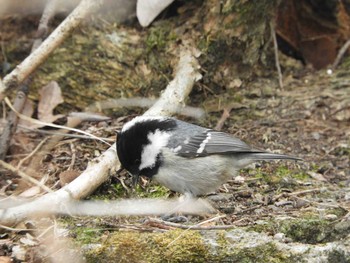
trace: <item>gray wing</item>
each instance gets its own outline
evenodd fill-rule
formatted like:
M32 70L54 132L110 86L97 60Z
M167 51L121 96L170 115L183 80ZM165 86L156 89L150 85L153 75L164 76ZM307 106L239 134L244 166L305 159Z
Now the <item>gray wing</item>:
M177 154L181 156L190 158L207 156L213 154L218 154L241 153L246 153L257 152L248 145L239 139L231 136L225 133L212 130L205 130L190 137L179 145L176 149L174 149Z

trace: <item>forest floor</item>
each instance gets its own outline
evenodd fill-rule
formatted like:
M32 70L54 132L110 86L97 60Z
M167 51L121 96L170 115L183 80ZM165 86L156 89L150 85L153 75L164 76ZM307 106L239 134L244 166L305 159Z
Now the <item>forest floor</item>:
M281 65L283 69L284 89L278 88L275 71L271 73L271 77L256 77L242 84L238 84L229 91L216 94L214 90L197 86L190 96L188 104L204 108L208 113L204 120L185 120L209 127L215 127L221 118L224 109L230 113L220 129L262 149L297 156L304 160L299 162L282 161L256 164L239 172L239 176L224 184L216 193L206 197L223 217L204 226L213 227L225 225L264 233L272 237L282 233L287 242L299 242L305 244L325 244L348 236L350 230L350 74L347 66L343 65L330 74L325 70L315 71L290 58L282 56ZM68 217L45 219L55 221L61 230L67 230L67 236L77 244L98 244L110 239L113 233L136 232L159 232L198 224L216 216L187 216L188 221L170 226L165 222L158 221L152 224L147 218L133 217L112 218ZM51 152L46 154L40 165L41 174L46 177L46 185L55 190L85 169L89 160L103 152L108 147L95 141L73 138L66 138L57 144ZM22 230L6 231L0 232L0 259L14 257L19 261L38 261L40 246L39 237L27 229L39 224L28 221L15 228ZM105 182L89 199L101 199L105 200L134 197L157 197L170 198L178 195L145 180L135 190L130 192L131 179L124 173ZM96 123L85 123L78 128L102 137L114 139L114 131L120 129L123 123L145 110L139 109L122 109L109 113L113 120ZM7 161L16 166L20 160L34 150L40 141L49 135L35 132L22 131L16 134ZM25 192L25 196L34 197L40 194L20 183L20 179L11 173L1 169L0 186L2 197ZM31 42L22 38L30 36L20 35L26 28L17 29L18 24L9 24L11 32L18 32L16 38L24 43ZM219 105L221 99L233 102L224 106ZM125 92L135 96L139 94L134 90ZM83 32L78 32L81 38L89 37ZM32 94L31 99L38 100L36 96ZM123 187L121 181L130 187ZM150 91L151 96L158 91ZM124 236L126 241L131 236Z

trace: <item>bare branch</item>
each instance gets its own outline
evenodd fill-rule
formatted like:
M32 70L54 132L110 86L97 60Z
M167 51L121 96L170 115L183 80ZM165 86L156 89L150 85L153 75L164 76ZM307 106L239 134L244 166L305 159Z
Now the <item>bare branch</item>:
M345 43L341 48L338 53L336 58L332 66L332 69L335 70L337 68L341 61L345 53L346 53L350 46L350 39L345 42Z
M180 111L185 104L185 100L192 89L195 82L201 79L201 74L197 71L200 67L197 61L194 57L196 51L182 50L180 55L180 59L176 69L176 73L175 77L168 85L167 89L162 93L160 99L143 115L172 115Z
M276 67L278 75L279 81L279 85L282 90L283 88L283 77L279 61L278 48L278 46L276 34L273 23L270 23L271 34L273 41L274 48L275 62Z

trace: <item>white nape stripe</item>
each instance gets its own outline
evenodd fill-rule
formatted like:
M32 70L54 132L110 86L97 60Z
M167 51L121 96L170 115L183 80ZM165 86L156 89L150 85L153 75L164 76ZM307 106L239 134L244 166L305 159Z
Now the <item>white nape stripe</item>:
M209 141L211 138L211 133L208 133L206 138L200 145L199 149L197 151L198 154L202 153L204 150L206 145Z
M167 119L165 117L155 116L138 116L133 119L125 124L122 129L121 132L125 132L137 123L139 123L151 120L163 120Z
M162 148L166 146L171 135L171 134L165 131L161 131L158 129L153 133L149 133L147 137L150 143L146 145L143 150L141 156L141 163L139 167L140 171L141 170L145 168L153 168L156 163L157 157L159 153L160 153Z

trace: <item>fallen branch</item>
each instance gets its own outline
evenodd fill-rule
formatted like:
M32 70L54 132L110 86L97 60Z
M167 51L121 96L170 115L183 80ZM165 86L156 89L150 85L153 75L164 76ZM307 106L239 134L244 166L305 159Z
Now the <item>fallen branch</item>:
M8 115L6 126L4 128L0 137L0 160L5 160L6 155L10 146L10 143L13 136L17 128L18 120L18 118L15 112L11 111ZM16 95L15 102L13 106L18 112L22 112L23 109L27 98L27 94L21 90L19 90Z
M4 94L24 81L35 69L45 61L50 54L54 51L87 16L94 11L99 8L103 1L89 0L82 0L80 3L73 11L51 34L45 41L8 75L3 79L3 86L0 85L0 100L1 102L6 95Z
M37 37L34 41L32 46L31 53L40 46L43 40L47 35L48 24L50 20L54 17L57 0L48 1L42 15L39 24L36 34ZM8 116L7 123L0 138L0 160L5 160L6 155L9 148L11 140L17 129L18 118L15 112L10 112ZM29 75L20 86L15 99L14 107L18 112L22 112L26 102L29 91L29 87L32 81L32 75Z
M114 169L118 168L120 164L118 160L114 144L100 156L90 162L86 170L80 176L64 187L55 192L47 194L29 203L6 209L0 210L0 224L8 226L16 224L45 210L50 211L52 207L60 207L74 200L81 199L89 195L99 186L108 179L110 174ZM176 74L173 81L169 84L157 103L145 113L149 115L171 115L181 109L186 98L192 89L194 84L201 76L198 72L199 66L195 57L189 50L185 49L180 52L180 59L177 67Z

